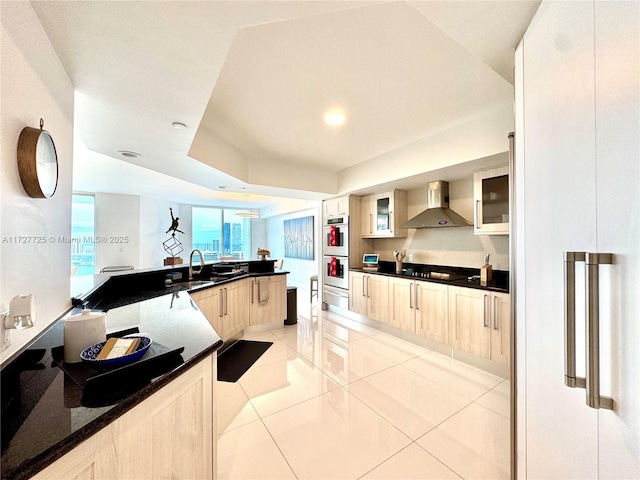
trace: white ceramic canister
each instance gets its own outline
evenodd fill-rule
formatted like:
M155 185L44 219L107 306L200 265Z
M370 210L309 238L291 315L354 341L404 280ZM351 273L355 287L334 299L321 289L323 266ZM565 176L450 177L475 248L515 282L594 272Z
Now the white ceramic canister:
M94 312L88 309L84 309L80 314L73 315L65 319L64 330L64 361L67 363L76 363L81 362L80 353L89 346L106 341L106 314L103 312Z

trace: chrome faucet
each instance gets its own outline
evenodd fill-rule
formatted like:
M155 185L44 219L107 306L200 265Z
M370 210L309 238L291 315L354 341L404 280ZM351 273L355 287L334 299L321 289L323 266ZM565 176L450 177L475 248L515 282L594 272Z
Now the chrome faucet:
M191 252L190 256L189 269L189 281L193 280L193 274L199 274L202 270L204 266L204 257L201 251L197 249L195 249ZM194 253L198 253L200 258L200 266L194 273L193 264L193 259Z

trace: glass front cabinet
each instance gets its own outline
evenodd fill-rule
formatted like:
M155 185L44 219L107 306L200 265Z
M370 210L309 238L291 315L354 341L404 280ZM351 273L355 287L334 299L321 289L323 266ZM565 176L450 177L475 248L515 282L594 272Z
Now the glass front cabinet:
M505 166L486 170L474 173L474 233L477 235L488 234L509 234L509 168L506 164Z
M407 237L407 229L401 229L400 226L407 221L406 191L400 190L392 190L394 191L365 196L361 198L361 210L362 214L361 235L364 238L389 237Z

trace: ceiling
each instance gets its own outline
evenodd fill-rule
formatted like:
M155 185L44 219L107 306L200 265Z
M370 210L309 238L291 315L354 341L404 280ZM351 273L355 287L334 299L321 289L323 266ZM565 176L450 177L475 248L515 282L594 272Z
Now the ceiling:
M74 186L77 190L145 194L153 197L171 190L177 198L186 189L185 202L209 204L227 200L252 208L268 205L280 197L316 200L338 192L340 171L426 137L448 125L455 125L512 97L513 51L539 5L539 1L437 1L411 2L285 1L33 1L34 8L76 90L75 127L87 148L76 148ZM344 109L348 119L340 129L323 124L322 115L328 108ZM136 151L140 158L123 158L117 151ZM182 131L171 128L174 121L187 125Z

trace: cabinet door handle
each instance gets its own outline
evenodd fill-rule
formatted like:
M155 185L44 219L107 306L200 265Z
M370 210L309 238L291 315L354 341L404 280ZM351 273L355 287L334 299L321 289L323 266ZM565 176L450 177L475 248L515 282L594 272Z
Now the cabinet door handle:
M500 299L496 296L494 296L493 309L493 326L494 330L498 330L499 329L497 321L497 316L498 308L496 305L496 300L498 300Z
M370 278L372 278L368 276L366 277L367 285L367 297L370 297Z
M420 285L416 283L415 294L415 298L416 310L418 310L420 309L419 302L420 295L419 294Z
M480 200L476 200L474 215L475 213L475 224L476 228L479 228L480 226L480 221L479 208Z
M413 283L411 283L410 286L410 293L409 300L410 308L413 308L412 302L413 292Z
M487 300L488 294L487 296L485 293L483 303L484 301L483 307L484 305L483 319L483 323L484 327L488 327L487 320Z
M363 277L363 283L362 292L362 296L364 297L368 296L366 294L366 286L365 288L366 282L366 277L367 276Z
M220 301L219 316L221 319L224 315L224 293L222 288L220 291Z
M586 402L589 407L598 409L600 408L613 410L613 398L605 397L600 396L600 371L599 348L599 264L613 264L613 255L608 253L587 253L586 257L587 279L587 321L586 338L587 354L586 377Z
M370 219L369 226L370 226L369 231L370 229L370 234L374 233L373 232L373 214L370 213L369 215Z
M585 378L576 376L576 356L575 309L575 266L576 262L585 262L585 252L565 252L564 257L565 297L565 385L572 388L585 388L586 384Z
M228 303L227 288L224 288L224 315L226 316L228 313Z
M390 233L393 233L394 220L394 213L395 212L391 211L389 213L389 229Z
M256 282L256 280L255 280L251 282L251 304L255 303L254 302L254 285Z

